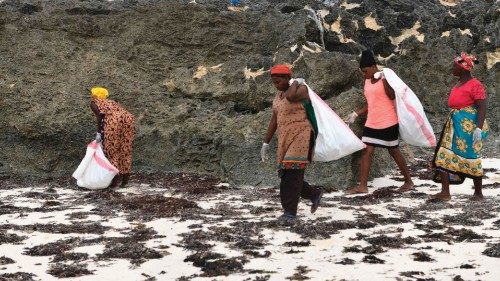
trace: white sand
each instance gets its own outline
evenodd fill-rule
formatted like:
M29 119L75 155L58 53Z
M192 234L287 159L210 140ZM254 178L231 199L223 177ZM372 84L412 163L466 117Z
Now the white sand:
M297 266L306 266L310 271L304 274L312 280L383 280L394 279L407 280L412 278L400 276L400 272L413 271L424 272L418 278L434 278L438 280L449 280L458 275L467 280L500 280L500 260L482 254L486 246L486 242L464 242L458 243L430 242L408 245L400 249L390 249L375 256L385 261L385 264L371 264L362 262L364 253L343 253L344 247L357 245L364 247L371 245L364 240L351 240L356 234L416 237L426 232L415 228L414 223L404 223L399 225L381 225L368 229L350 229L342 230L327 239L312 239L309 247L288 247L283 244L289 241L305 241L299 235L290 231L266 229L259 234L268 243L257 251L262 254L266 251L272 252L268 258L249 258L249 262L243 265L245 270L262 270L271 272L261 274L235 273L228 276L208 277L195 277L191 280L243 280L269 274L269 280L284 280L295 273ZM156 238L145 242L146 246L157 250L164 254L164 258L149 260L138 266L132 265L128 260L118 259L98 262L92 259L104 251L104 244L74 248L70 252L88 253L90 258L84 261L95 274L65 280L143 280L152 275L158 280L174 280L182 276L201 275L202 270L183 260L193 252L180 247L181 234L201 229L206 231L211 225L230 227L235 217L224 217L215 214L204 217L217 219L212 225L205 224L200 220L182 220L178 217L159 219L144 223L145 227L151 227L164 238ZM35 257L22 254L26 248L71 237L98 238L97 234L56 234L8 230L7 232L29 237L20 244L0 244L0 254L13 259L17 263L0 266L0 273L29 272L36 275L35 280L58 280L47 272L52 257ZM399 217L398 213L387 209L393 207L415 208L425 203L425 199L400 196L390 202L358 206L346 206L352 208L320 207L316 214L310 214L308 205L301 203L298 208L302 220L313 220L319 217L326 217L330 220L355 221L358 215L368 212L386 217ZM258 216L245 211L242 216L248 221L272 220L281 213L277 199L244 203L243 195L220 193L196 203L205 210L227 204L240 210L252 206L275 207L277 211ZM35 223L46 224L54 223L67 224L80 221L67 217L72 213L89 211L95 207L91 205L80 205L60 211L42 213L10 214L0 215L0 224L30 225ZM81 221L93 221L112 228L104 233L106 237L123 237L123 232L135 227L142 222L128 222L125 212L118 212L114 218L105 220L97 215L90 215ZM44 192L46 187L0 190L0 201L19 207L41 207L46 200L22 197L24 193L31 191ZM473 227L457 225L452 227L471 229L477 233L491 236L490 242L500 242L500 230L492 224L500 218L496 217L483 220L483 225ZM452 203L465 202L472 193L472 181L466 180L463 184L452 188ZM208 241L215 246L211 250L216 253L224 254L226 258L243 256L242 250L236 250L227 243ZM426 211L426 215L435 220L465 211L461 209L444 208L436 211ZM394 175L372 180L370 191L387 186L397 186L402 183L391 179ZM431 181L415 179L416 186L424 184L431 186L417 187L417 191L429 194L439 192L439 186ZM82 196L83 192L72 189L56 188L59 197L56 201ZM488 188L483 191L488 201L499 202L500 188ZM412 254L420 251L428 253L436 262L418 262L413 260ZM486 173L484 184L500 183L500 171ZM139 194L146 189L154 189L148 186L135 186L118 191L126 193ZM500 168L500 159L485 159L482 164L486 168ZM343 195L341 191L324 195L324 203L339 202L329 200ZM347 257L355 261L354 265L344 265L335 263ZM459 269L462 264L472 264L475 269ZM188 229L192 224L204 224L202 228ZM294 254L285 253L291 249L302 251ZM159 190L167 196L171 193ZM183 197L180 193L174 197ZM165 244L168 248L160 249Z

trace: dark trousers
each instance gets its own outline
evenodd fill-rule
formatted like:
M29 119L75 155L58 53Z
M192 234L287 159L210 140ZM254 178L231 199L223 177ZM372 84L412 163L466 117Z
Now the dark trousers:
M305 170L301 169L283 169L281 175L280 192L281 204L286 214L296 215L297 211L298 204L300 200L300 197L311 200L315 199L320 193L320 188L314 188L304 181L304 174Z

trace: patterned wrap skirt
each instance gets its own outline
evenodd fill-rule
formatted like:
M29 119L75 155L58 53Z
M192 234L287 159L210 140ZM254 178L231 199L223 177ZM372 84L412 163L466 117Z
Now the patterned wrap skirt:
M489 130L487 122L484 122L482 132L482 139L473 143L473 132L475 131L478 117L477 110L474 106L471 106L460 109L452 109L445 124L435 151L433 162L434 167L438 170L446 172L450 174L449 179L451 184L460 184L467 178L480 178L484 175L480 155L483 144L482 140L486 138ZM440 173L436 173L434 177L434 181L441 182Z

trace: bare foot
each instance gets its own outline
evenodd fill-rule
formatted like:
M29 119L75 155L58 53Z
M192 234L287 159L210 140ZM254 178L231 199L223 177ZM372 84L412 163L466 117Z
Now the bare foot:
M126 187L127 183L128 184L130 176L130 174L125 174L124 176L123 174L122 181L120 187L122 188Z
M484 196L481 194L472 194L474 195L470 198L469 199L469 200L474 201L482 201L484 200Z
M350 188L345 191L345 194L349 195L353 194L368 193L368 188L365 186L366 187L356 186L351 188Z
M450 201L451 199L451 195L447 194L442 194L441 192L433 195L430 195L429 198L430 200L441 201Z
M414 189L414 184L411 180L410 182L405 182L401 187L397 189L397 192L406 192L410 191Z

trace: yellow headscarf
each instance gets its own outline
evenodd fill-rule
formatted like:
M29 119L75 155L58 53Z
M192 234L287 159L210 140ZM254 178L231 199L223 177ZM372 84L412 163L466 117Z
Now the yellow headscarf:
M109 94L107 89L102 87L93 87L91 90L91 96L94 98L101 99L105 99L107 98Z

